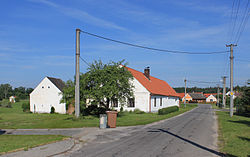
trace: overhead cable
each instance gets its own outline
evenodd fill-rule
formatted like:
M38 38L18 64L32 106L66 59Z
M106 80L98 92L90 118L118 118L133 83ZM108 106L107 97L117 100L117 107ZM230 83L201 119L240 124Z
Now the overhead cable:
M135 44L131 43L124 42L122 41L116 40L109 38L98 35L84 31L81 30L81 32L86 34L92 36L102 39L118 43L126 45L135 47L140 48L156 51L171 53L180 54L187 54L200 55L217 54L221 54L229 52L230 51L224 51L208 52L196 52L180 51L170 50L154 48L140 45Z

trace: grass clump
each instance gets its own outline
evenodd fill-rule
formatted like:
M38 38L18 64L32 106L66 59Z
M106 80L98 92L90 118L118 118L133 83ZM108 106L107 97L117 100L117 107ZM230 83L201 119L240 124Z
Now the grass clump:
M179 111L179 107L177 106L170 106L172 107L163 108L158 110L158 114L161 115L167 114L173 112Z

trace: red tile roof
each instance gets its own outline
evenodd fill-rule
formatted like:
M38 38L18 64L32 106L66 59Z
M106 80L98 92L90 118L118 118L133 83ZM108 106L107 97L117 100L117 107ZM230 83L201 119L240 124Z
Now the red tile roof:
M181 99L182 98L185 96L185 93L177 93Z
M138 71L131 68L126 67L124 67L128 69L134 77L135 78L152 94L155 95L159 95L170 96L179 97L179 96L173 88L166 82L157 78L150 76L150 80L141 72Z
M211 95L217 95L217 93L205 93L204 95L205 97L209 97Z

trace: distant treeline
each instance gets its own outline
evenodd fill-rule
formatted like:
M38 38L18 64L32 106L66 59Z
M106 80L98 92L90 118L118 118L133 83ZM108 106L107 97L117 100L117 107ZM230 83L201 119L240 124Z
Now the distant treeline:
M27 99L29 98L29 94L33 91L33 88L26 88L21 86L17 88L11 88L13 87L9 84L0 84L0 100L4 99L8 99L11 96L16 96L18 100L19 99Z
M217 87L209 87L205 88L193 87L189 88L191 87L187 87L187 93L196 92L211 93L217 93ZM185 87L178 87L174 88L177 93L184 93L185 91ZM244 87L247 87L245 86L236 86L235 88L234 86L234 91L238 91L239 92L243 91ZM223 88L220 88L220 92L222 93L223 92ZM228 91L231 89L227 88L226 87L226 91Z

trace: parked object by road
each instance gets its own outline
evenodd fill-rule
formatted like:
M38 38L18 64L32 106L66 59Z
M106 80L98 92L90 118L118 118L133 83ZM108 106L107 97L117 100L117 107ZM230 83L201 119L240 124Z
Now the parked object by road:
M102 129L107 128L107 114L100 114L100 123L99 127Z
M116 111L107 111L106 114L107 112L108 126L110 128L116 128L117 113L119 112Z

